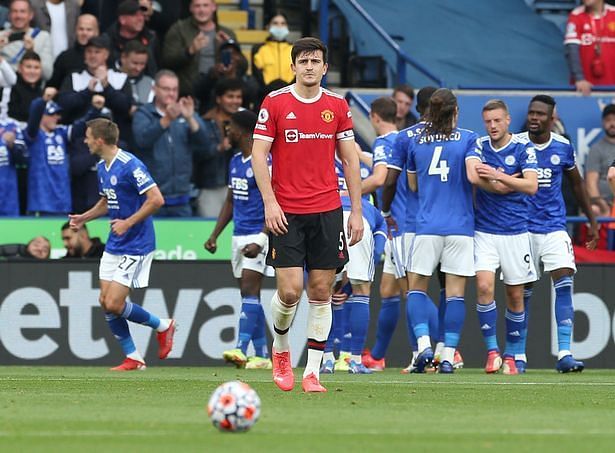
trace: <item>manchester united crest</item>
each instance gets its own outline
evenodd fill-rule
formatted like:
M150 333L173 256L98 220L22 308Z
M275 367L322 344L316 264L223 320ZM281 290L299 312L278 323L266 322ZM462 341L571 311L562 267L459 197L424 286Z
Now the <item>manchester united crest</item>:
M334 112L328 109L325 110L321 112L321 116L322 120L326 123L330 123L331 122L334 120Z

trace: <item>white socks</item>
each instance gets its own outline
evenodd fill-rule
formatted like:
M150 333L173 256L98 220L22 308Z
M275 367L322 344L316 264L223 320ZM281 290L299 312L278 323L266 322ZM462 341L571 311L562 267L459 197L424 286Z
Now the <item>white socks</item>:
M330 300L326 301L314 301L310 300L309 304L307 334L308 340L308 355L306 367L303 376L304 378L312 372L318 379L324 349L332 324L332 313Z
M274 330L273 333L273 347L276 352L284 352L289 351L288 335L288 331L296 312L297 304L291 307L284 305L281 301L276 290L271 301L271 310Z

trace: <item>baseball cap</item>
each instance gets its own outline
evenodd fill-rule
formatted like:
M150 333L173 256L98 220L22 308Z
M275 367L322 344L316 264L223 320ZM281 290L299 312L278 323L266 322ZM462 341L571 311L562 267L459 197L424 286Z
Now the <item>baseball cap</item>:
M62 112L62 107L58 104L55 102L50 100L46 103L45 107L44 114L49 115L60 114L61 110Z
M615 104L609 104L603 109L602 114L602 119L604 119L607 115L614 114L615 114Z
M126 15L133 15L140 11L144 12L148 8L140 6L138 0L126 0L119 4L117 11L117 16Z
M95 36L90 38L87 43L85 47L94 47L102 49L106 49L109 50L111 46L109 38L105 35L98 35L100 36Z
M225 49L223 48L231 47L235 48L238 52L241 52L241 50L240 46L238 42L232 39L229 39L220 45L220 50Z

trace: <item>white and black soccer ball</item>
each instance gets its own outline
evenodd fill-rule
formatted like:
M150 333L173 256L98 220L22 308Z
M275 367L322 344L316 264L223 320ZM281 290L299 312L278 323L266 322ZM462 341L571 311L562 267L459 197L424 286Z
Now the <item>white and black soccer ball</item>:
M260 399L256 392L248 384L238 381L229 381L218 386L210 398L207 407L208 414L214 426L222 431L229 432L240 432L249 430L255 424L259 417L261 404Z

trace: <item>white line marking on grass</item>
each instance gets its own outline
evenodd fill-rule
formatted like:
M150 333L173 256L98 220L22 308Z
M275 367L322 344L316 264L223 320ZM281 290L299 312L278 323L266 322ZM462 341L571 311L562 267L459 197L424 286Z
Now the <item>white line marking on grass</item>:
M325 378L321 381L325 384L344 384L365 383L381 385L452 385L503 386L602 386L610 387L615 386L615 382L576 382L572 381L540 382L516 382L512 381L500 382L484 382L462 381L453 379L444 381L398 380L364 380L360 379L352 380L338 380ZM142 380L129 378L87 377L82 378L62 377L36 378L30 377L0 377L0 382L24 382L28 381L53 382L88 382L103 381L107 383L118 382L156 382L159 378L154 378ZM205 379L179 379L160 377L161 380L172 382L177 381L186 382L190 381L199 382L205 381L214 384L215 380ZM239 379L249 383L273 383L272 379L255 379L243 376Z

